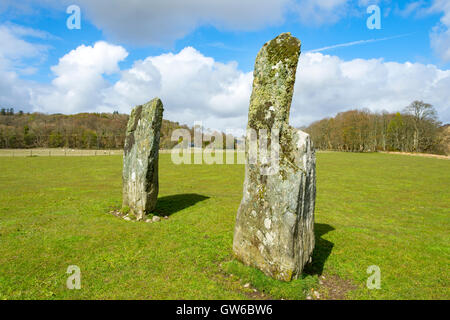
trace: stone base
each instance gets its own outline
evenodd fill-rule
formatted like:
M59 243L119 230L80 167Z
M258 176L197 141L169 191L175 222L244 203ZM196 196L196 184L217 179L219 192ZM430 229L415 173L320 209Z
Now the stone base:
M314 232L315 180L315 153L309 135L299 130L289 128L282 132L282 137L290 136L290 159L281 158L279 172L272 175L261 175L260 166L246 163L246 171L243 196L237 215L233 245L233 251L236 258L245 264L259 269L267 275L279 280L288 281L295 279L302 273L303 268L310 260L315 243Z

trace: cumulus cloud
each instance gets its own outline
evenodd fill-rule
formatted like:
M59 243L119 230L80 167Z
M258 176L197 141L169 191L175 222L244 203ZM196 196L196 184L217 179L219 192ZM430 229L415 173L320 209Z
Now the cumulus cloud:
M418 63L408 63L386 62L381 59L357 59L345 61L335 56L325 55L318 53L309 53L301 56L299 65L292 109L292 122L297 125L306 125L314 120L333 115L338 112L356 108L367 108L373 111L379 111L386 110L392 112L401 110L414 100L424 100L435 106L441 119L446 122L450 121L450 109L447 102L450 98L450 92L445 88L450 88L450 70L441 70L433 65L425 65Z
M59 61L58 65L52 67L51 69L56 76L49 88L38 94L34 95L31 102L37 111L73 113L82 110L95 110L102 101L102 96L101 91L107 88L109 84L102 76L112 74L119 71L118 63L126 58L128 54L126 50L122 47L109 44L105 42L101 41L92 46L88 46L82 45L64 56Z
M193 125L195 121L201 121L205 127L219 130L245 128L252 83L252 73L241 72L236 63L220 63L189 46L177 53L170 53L135 61L131 68L119 71L118 64L128 55L122 47L100 42L91 47L82 46L61 58L59 64L52 69L56 77L50 86L33 91L33 105L39 111L69 113L86 111L109 112L117 110L128 114L133 106L144 103L157 96L163 100L166 119ZM300 59L291 112L291 124L295 126L307 125L313 121L353 108L368 108L373 111L399 111L417 98L435 105L442 121L450 121L450 110L447 103L450 99L450 70L440 70L436 66L413 63L386 62L381 59L357 59L346 61L334 56L317 53L305 53ZM105 80L105 74L119 73L119 80L111 84Z
M51 68L56 77L50 86L37 90L33 96L32 103L35 110L46 112L55 112L70 113L86 111L107 112L118 110L128 114L132 107L146 102L156 96L161 98L165 106L165 118L193 125L194 121L203 121L204 126L210 128L238 127L245 126L246 116L252 81L252 73L244 73L239 70L236 63L223 64L203 55L193 47L187 47L176 54L170 53L135 61L132 68L120 71L120 79L111 85L105 79L104 75L119 72L118 63L128 55L124 48L98 41L94 46L81 46L61 58L58 65Z

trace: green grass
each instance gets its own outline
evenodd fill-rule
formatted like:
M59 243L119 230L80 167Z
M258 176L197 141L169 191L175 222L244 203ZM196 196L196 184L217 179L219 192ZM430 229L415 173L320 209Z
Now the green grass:
M171 217L158 223L128 222L107 213L121 206L121 157L60 157L0 158L0 299L241 299L254 297L252 289L243 288L244 283L250 282L252 286L272 298L303 299L312 287L320 291L327 289L320 286L318 276L337 277L352 284L355 289L346 293L349 299L450 299L450 282L448 268L450 264L450 162L446 160L383 154L319 153L317 170L316 245L312 265L308 266L303 278L289 283L279 282L265 276L257 270L246 267L232 260L231 250L235 215L241 199L244 170L243 165L173 165L168 154L160 154L160 189L157 214ZM80 266L82 279L82 290L66 289L67 268L70 264ZM381 267L381 290L368 290L365 285L368 275L366 270L371 264Z

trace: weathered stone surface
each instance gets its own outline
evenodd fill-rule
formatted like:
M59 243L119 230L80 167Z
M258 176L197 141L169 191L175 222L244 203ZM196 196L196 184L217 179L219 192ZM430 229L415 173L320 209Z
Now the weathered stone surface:
M131 212L136 216L137 220L142 220L145 214L152 212L155 208L158 194L158 157L160 137L160 132L163 114L163 105L160 99L156 98L151 101L143 105L135 107L132 111L127 127L126 137L124 149L123 164L123 207L129 207Z
M289 281L298 277L301 273L305 264L309 261L314 247L315 170L315 153L308 134L289 126L289 116L300 49L300 41L288 33L284 33L265 44L258 54L255 65L253 87L249 108L248 129L258 130L263 129L267 130L269 137L272 130L279 130L279 170L272 174L262 174L265 165L259 160L253 164L249 160L249 137L246 142L246 164L243 197L237 215L233 245L234 256L244 263L262 270L265 274L280 280ZM268 141L268 149L272 143L277 141Z

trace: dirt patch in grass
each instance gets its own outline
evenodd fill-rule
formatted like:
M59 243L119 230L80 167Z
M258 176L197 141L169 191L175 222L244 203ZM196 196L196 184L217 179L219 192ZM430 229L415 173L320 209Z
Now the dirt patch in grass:
M351 291L356 290L358 287L348 280L345 280L335 275L321 275L320 278L320 287L318 291L320 292L320 298L318 299L324 300L342 300L346 299L347 293ZM313 299L317 299L317 298L313 293L312 295L311 295Z
M421 153L417 153L399 152L383 152L385 151L379 153L381 153L396 154L414 156L417 156L435 158L449 160L450 160L450 156L442 155L431 154Z
M249 300L275 300L275 299L253 288L249 288L242 292L248 297ZM252 290L253 291L248 291L248 290Z

